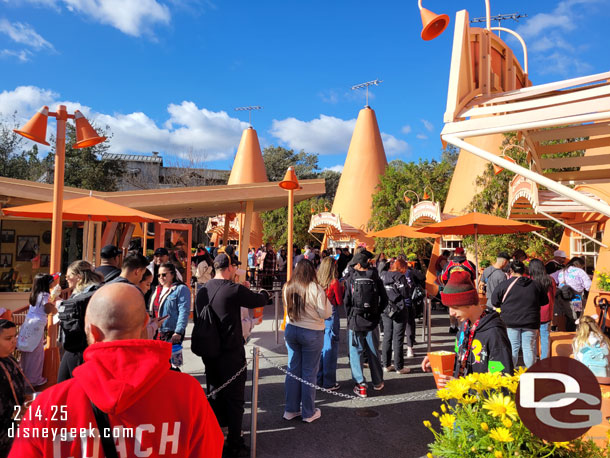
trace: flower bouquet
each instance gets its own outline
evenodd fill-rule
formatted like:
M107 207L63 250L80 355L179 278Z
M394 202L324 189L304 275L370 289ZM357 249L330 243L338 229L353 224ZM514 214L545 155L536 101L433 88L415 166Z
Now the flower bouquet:
M599 448L593 441L578 439L568 442L548 442L533 435L519 419L515 399L520 376L525 369L519 369L511 376L498 373L474 373L451 381L436 394L443 402L440 407L440 411L431 413L441 425L433 427L431 422L427 420L423 424L434 434L434 442L429 445L428 458L440 457L445 458L483 457L488 458L517 457L538 458L561 457L597 458L608 457L607 450Z

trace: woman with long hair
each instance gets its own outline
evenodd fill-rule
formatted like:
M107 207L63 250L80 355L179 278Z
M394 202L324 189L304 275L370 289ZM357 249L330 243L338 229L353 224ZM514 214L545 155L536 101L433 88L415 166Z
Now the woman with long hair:
M46 383L47 379L43 377L44 349L44 345L45 339L44 332L47 322L47 314L55 312L55 307L51 298L50 287L55 280L50 274L40 273L34 277L32 291L30 295L29 302L30 306L27 313L25 321L21 327L18 342L18 348L21 353L20 363L26 377L33 386L40 386Z
M64 381L72 377L72 371L83 362L83 353L87 346L87 339L85 331L84 319L89 300L104 279L100 274L94 272L93 267L88 261L78 260L70 264L66 273L66 280L72 292L70 297L58 307L60 322L63 334L64 353L61 360L58 377L58 382Z
M381 315L383 321L384 335L382 347L382 363L385 372L396 371L401 374L408 374L410 369L404 366L404 359L403 348L406 330L408 329L408 357L413 357L413 340L415 321L415 313L413 309L411 298L413 289L413 280L407 277L408 266L406 261L399 257L391 266L389 271L383 272L381 276L388 299L388 305ZM392 351L394 355L394 365L392 365Z
M541 319L540 328L540 359L544 359L549 356L550 344L550 329L553 316L556 288L555 282L552 279L546 272L545 265L540 259L534 258L529 262L529 274L531 279L538 283L547 294L549 303L541 307L540 312Z
M313 264L308 259L302 259L297 264L290 280L283 287L283 301L287 311L287 322L285 330L285 339L288 352L288 372L310 383L315 384L320 362L320 357L324 342L325 319L329 318L332 313L332 306L324 290L318 282ZM285 380L286 402L285 411L283 417L289 421L301 415L304 422L309 423L321 417L321 412L319 408L315 408L315 389L287 375Z
M324 340L317 380L318 385L333 391L338 389L339 385L336 380L336 375L338 356L338 349L340 326L340 320L338 307L343 304L343 297L344 289L338 279L338 272L335 260L331 257L323 257L317 273L317 279L320 286L324 289L329 300L332 305L332 315L325 322Z
M151 297L150 308L153 318L162 318L167 316L166 320L162 322L156 339L170 342L173 344L181 344L184 338L191 307L191 296L190 289L181 281L177 277L177 273L176 266L171 262L160 265L158 272L158 276L159 284L156 288Z
M605 335L592 317L588 316L582 316L579 320L579 324L576 336L573 342L573 352L575 359L583 363L593 372L596 377L605 378L604 383L607 383L610 376L610 364L609 360L610 346L610 339Z

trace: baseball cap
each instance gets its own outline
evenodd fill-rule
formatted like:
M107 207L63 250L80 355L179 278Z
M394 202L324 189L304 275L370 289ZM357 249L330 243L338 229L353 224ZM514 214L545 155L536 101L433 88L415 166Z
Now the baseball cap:
M104 259L111 259L121 254L122 252L114 245L105 245L100 252L100 257Z
M504 251L500 251L497 256L498 258L502 258L506 260L510 260L511 258L508 254L508 253Z
M457 255L463 255L465 252L463 247L457 247L454 252Z
M356 254L353 259L353 265L359 264L363 267L367 267L370 257L366 254L363 252Z
M241 264L235 257L231 257L225 253L221 253L216 256L214 260L214 269L226 269L232 264L237 266Z
M154 252L154 256L164 256L169 255L169 251L166 248L162 247L158 247Z
M554 257L568 258L567 257L566 252L563 250L556 250L554 253Z

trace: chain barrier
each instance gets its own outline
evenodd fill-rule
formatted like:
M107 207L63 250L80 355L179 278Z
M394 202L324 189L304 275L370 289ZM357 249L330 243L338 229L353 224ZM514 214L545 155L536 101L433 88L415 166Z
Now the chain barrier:
M272 366L289 376L304 384L322 392L341 398L347 399L351 401L359 401L378 402L382 401L386 404L388 401L401 402L428 400L437 399L436 390L433 390L419 394L400 397L384 397L364 398L337 392L326 388L321 387L315 384L305 380L289 372L288 370L281 366L276 364L266 356L259 350L259 355Z
M208 399L213 396L214 396L219 392L225 388L230 384L247 369L249 361L247 360L244 366L228 380L222 385L214 390L206 396Z

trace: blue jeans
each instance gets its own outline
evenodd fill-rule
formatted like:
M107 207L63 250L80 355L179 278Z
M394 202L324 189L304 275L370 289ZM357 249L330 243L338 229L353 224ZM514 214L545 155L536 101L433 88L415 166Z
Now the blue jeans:
M523 352L524 365L528 368L532 366L535 362L535 347L538 330L534 329L520 328L507 328L508 337L510 341L512 349L512 358L514 367L517 367L519 351L521 348Z
M338 349L340 326L340 319L337 307L333 306L332 316L325 320L324 342L320 361L320 365L317 377L317 384L325 388L332 388L336 383L336 375L338 356Z
M541 352L540 359L544 359L549 357L549 353L550 349L549 346L550 330L551 322L541 323L540 330L540 346Z
M288 371L293 374L311 383L315 383L319 365L321 352L324 341L324 331L307 329L287 324L285 330L285 340L288 353ZM285 380L286 402L285 412L295 413L301 411L303 419L313 416L315 409L315 389L308 386L287 375Z
M350 362L352 376L356 383L361 384L366 382L363 372L362 363L362 355L366 352L372 380L374 385L380 385L383 381L383 372L378 352L379 344L379 335L376 331L360 332L349 330L348 334Z

